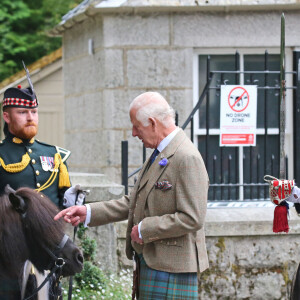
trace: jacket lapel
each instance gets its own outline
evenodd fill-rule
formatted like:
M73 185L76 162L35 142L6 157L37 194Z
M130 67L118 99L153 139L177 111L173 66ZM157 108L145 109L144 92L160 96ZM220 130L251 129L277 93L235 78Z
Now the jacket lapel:
M149 163L150 158L148 158L143 165L139 175L137 181L134 186L134 188L132 192L131 197L133 200L134 205L136 201L136 194L141 188L141 187L145 185L147 181L145 182L143 181L141 186L141 183L142 179L146 176L144 176L147 169L147 167Z
M180 129L178 133L175 136L167 147L158 155L156 159L153 163L146 172L145 171L141 177L140 184L139 183L138 190L139 190L146 185L146 187L145 197L141 200L145 203L142 203L141 207L144 207L149 194L154 187L155 183L158 181L162 174L166 169L168 167L172 164L172 157L181 143L182 143L186 136L182 129ZM164 158L168 158L168 162L166 166L161 166L159 165L159 161ZM149 160L148 158L148 162L149 164Z

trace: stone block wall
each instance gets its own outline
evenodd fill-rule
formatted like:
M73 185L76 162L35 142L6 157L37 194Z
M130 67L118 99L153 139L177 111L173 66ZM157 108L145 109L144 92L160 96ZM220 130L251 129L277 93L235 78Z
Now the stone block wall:
M65 32L63 37L64 51L64 71L66 122L66 148L72 149L72 155L68 161L71 171L90 172L100 172L106 174L113 180L120 183L121 175L121 140L129 140L129 173L142 165L142 144L131 136L131 126L128 109L130 103L137 95L148 90L153 90L161 92L179 114L179 118L181 125L192 109L192 82L193 52L192 48L175 47L172 42L172 27L169 14L150 14L144 15L98 15L77 24ZM94 43L94 54L90 55L88 49L88 42L91 38Z
M290 209L290 216L289 221L290 229L289 233L276 234L272 232L273 224L274 207L208 209L206 221L206 239L210 268L202 273L199 278L200 300L223 299L249 299L262 300L289 299L292 279L300 261L300 253L299 249L300 241L300 220L294 209Z
M221 237L207 237L207 245L209 256L210 268L202 273L199 278L200 299L206 300L217 299L246 299L277 300L289 299L291 284L294 273L300 261L299 246L299 234L295 235L284 235L279 236L271 235L254 236Z
M159 11L154 6L149 10L121 13L116 9L116 13L104 11L89 17L65 30L63 36L63 65L65 96L66 147L73 152L69 160L69 166L72 171L104 173L116 182L121 182L121 140L129 140L129 173L139 167L142 162L142 144L131 136L131 126L128 113L128 105L140 93L150 90L155 90L162 93L179 114L179 126L183 123L193 108L194 68L197 72L197 66L193 66L193 58L197 51L208 48L219 49L233 49L241 47L262 47L263 51L266 47L275 47L279 49L280 35L280 21L281 11L196 11L190 10L177 12ZM286 47L298 47L300 39L299 22L299 11L295 10L286 12ZM89 49L90 39L93 43L93 49Z

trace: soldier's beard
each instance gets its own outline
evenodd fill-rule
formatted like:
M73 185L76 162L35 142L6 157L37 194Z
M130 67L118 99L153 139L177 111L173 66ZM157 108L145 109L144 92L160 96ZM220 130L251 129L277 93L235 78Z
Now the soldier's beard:
M34 122L28 122L24 127L20 128L15 128L13 131L16 136L22 139L27 139L29 140L35 136L36 136L38 129L38 125Z

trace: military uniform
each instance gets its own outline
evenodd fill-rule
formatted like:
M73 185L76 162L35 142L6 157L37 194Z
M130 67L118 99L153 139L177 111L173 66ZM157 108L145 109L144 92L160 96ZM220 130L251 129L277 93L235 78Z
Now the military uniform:
M64 192L66 188L70 186L68 181L65 187L64 184L59 184L62 180L61 176L67 176L67 182L68 180L68 173L62 174L60 173L59 168L55 170L55 162L54 158L60 156L59 166L62 166L70 155L70 151L41 142L35 139L27 140L23 140L16 137L10 133L8 133L5 139L0 144L0 194L3 194L6 184L9 184L15 190L21 187L29 187L39 190L49 197L57 206L61 207Z
M21 187L28 187L44 193L58 206L62 205L63 196L66 189L70 187L70 181L68 171L65 163L70 154L70 151L54 146L43 143L32 138L28 141L15 136L9 131L9 126L5 122L4 131L6 138L0 144L0 195L4 193L7 183L15 190ZM7 107L13 107L30 109L34 109L38 107L38 102L30 79L28 74L29 88L23 89L19 86L16 88L8 88L4 93L4 97L2 107L6 117L9 115L9 109L6 110ZM18 278L2 278L0 281L0 300L17 300L21 299L21 293ZM10 123L15 119L9 119Z

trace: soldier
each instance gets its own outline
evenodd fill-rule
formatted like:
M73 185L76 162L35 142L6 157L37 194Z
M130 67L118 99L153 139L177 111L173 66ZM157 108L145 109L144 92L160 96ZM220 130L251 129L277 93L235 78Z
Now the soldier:
M48 196L58 207L62 207L65 192L70 186L69 176L66 165L66 162L71 152L59 147L46 144L35 139L38 129L38 101L31 83L31 87L23 89L19 86L16 88L8 88L4 93L3 106L3 118L5 122L4 128L5 138L0 144L0 194L3 194L7 183L15 190L21 187L29 187L41 192ZM0 299L21 299L20 289L20 284L17 278L8 279L0 279ZM71 187L66 194L70 196L70 194Z
M69 175L65 163L71 152L59 147L46 144L35 139L38 128L38 102L35 94L31 88L22 89L20 85L18 88L9 88L4 93L3 106L3 113L5 138L0 144L0 179L0 193L2 194L7 183L15 190L24 186L36 189L47 195L57 206L62 207L64 193L70 186Z

